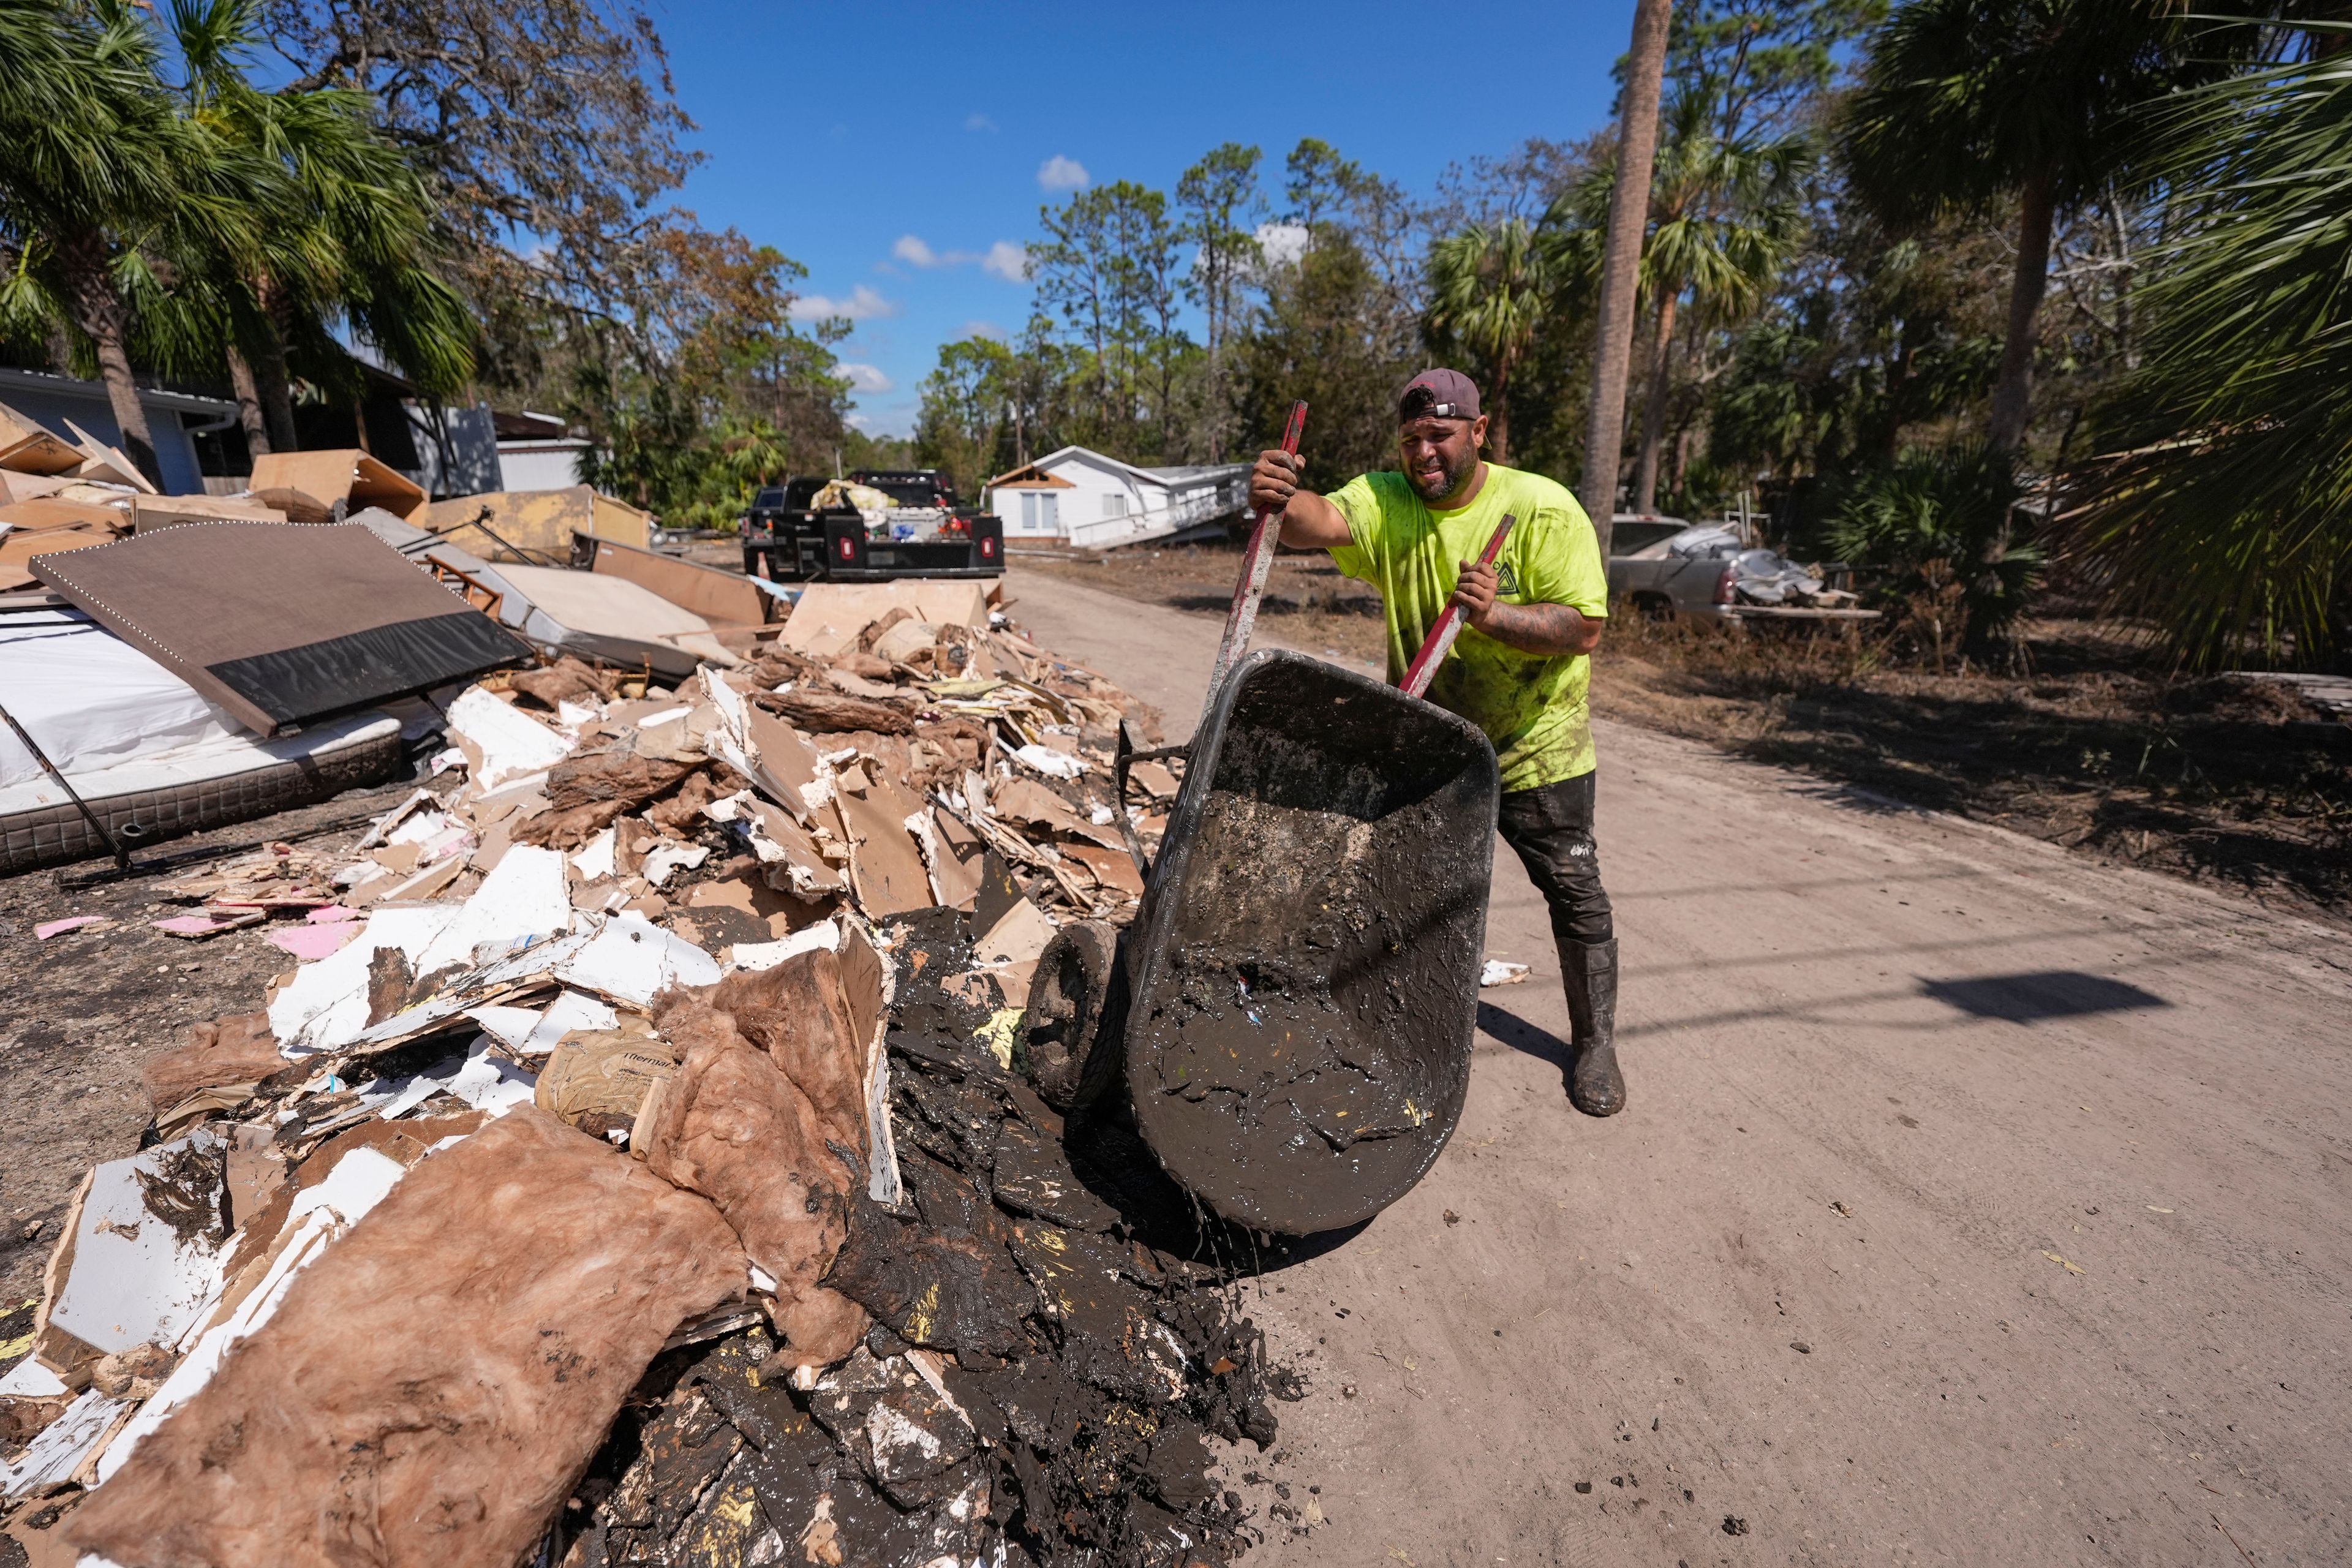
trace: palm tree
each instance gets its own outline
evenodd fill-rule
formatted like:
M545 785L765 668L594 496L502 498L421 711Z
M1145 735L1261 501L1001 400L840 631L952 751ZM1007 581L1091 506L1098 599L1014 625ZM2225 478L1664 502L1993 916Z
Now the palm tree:
M1992 400L1988 441L1995 452L2016 453L2027 429L2036 319L2045 285L2053 215L2113 182L2129 183L2135 142L2133 111L2202 70L2186 61L2187 8L2169 0L1910 0L1873 37L1838 133L1841 155L1856 195L1892 227L1915 227L1942 212L1980 210L2012 198L2018 203L2017 248L2001 363Z
M474 325L461 300L432 269L434 207L421 175L373 124L372 101L363 94L333 88L261 93L247 79L245 61L258 36L257 0L172 0L172 24L187 72L181 92L189 116L266 167L280 195L257 247L224 247L202 226L186 235L183 258L193 276L209 285L217 340L230 369L248 440L257 453L295 444L289 349L304 348L311 360L340 361L345 354L331 328L341 321L429 395L454 394L472 374Z
M1794 249L1803 226L1800 187L1812 167L1811 151L1801 140L1724 140L1716 133L1712 96L1694 92L1678 95L1670 111L1671 129L1656 163L1652 205L1654 223L1643 258L1643 288L1654 301L1648 382L1637 475L1635 510L1648 513L1655 508L1657 472L1672 379L1675 336L1681 304L1687 294L1694 321L1702 328L1727 324L1752 312Z
M9 303L19 320L37 301L50 304L88 339L127 454L152 481L162 479L131 365L132 294L160 292L144 245L169 229L207 232L207 243L227 251L251 247L264 206L254 202L256 170L200 124L182 115L160 83L154 36L136 10L110 0L86 9L43 0L0 0L0 246L14 253Z
M1637 311L1637 290L1658 126L1658 111L1672 0L1637 0L1622 97L1622 116L1598 302L1593 377L1580 489L1582 502L1594 525L1602 559L1608 557L1622 442L1623 415L1632 342Z
M471 375L472 324L461 300L430 270L432 206L422 181L394 145L375 132L365 96L332 89L267 94L249 86L242 64L258 32L255 0L173 0L169 18L184 78L167 84L155 27L132 7L109 1L89 8L47 0L0 0L0 252L12 262L0 284L0 328L20 336L65 336L72 357L94 360L129 454L151 479L161 479L131 366L134 359L172 373L215 375L226 358L255 451L294 446L289 348L329 364L349 360L336 330L346 325L428 392L452 393Z
M2093 470L2084 515L2064 543L2112 584L2116 607L2155 618L2185 660L2207 666L2251 651L2307 665L2352 639L2352 311L2342 289L2352 258L2352 25L2310 23L2313 60L2231 79L2186 95L2158 118L2159 174L2173 183L2173 242L2158 253L2138 300L2149 328L2140 365L2126 383L2099 435L2121 453Z
M1493 461L1508 462L1510 387L1513 374L1562 301L1573 280L1555 236L1517 217L1490 226L1473 225L1431 244L1429 260L1431 335L1438 343L1458 342L1476 356L1484 374Z

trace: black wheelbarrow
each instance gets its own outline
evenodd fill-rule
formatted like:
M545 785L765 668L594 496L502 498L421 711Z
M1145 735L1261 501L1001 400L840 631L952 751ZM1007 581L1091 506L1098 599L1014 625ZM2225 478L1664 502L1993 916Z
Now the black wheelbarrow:
M1066 928L1041 956L1024 1035L1032 1077L1050 1101L1068 1110L1096 1101L1122 1075L1138 1131L1169 1175L1222 1219L1262 1231L1300 1236L1359 1224L1406 1194L1435 1162L1458 1121L1470 1076L1499 787L1496 753L1475 725L1420 698L1459 629L1459 611L1441 617L1400 688L1286 650L1244 653L1274 542L1262 513L1247 552L1202 722L1189 745L1139 751L1123 725L1115 773L1120 821L1147 887L1136 921L1120 938L1096 921ZM1125 812L1127 775L1136 761L1181 755L1187 767L1155 861L1148 863ZM1506 517L1481 560L1491 563L1514 521ZM1294 449L1302 405L1285 443Z
M1461 718L1362 675L1286 651L1260 651L1236 664L1184 755L1188 764L1137 920L1122 944L1123 1070L1138 1131L1170 1175L1222 1218L1259 1230L1301 1236L1368 1219L1408 1191L1434 1163L1457 1122L1469 1079L1498 790L1497 763L1486 736Z

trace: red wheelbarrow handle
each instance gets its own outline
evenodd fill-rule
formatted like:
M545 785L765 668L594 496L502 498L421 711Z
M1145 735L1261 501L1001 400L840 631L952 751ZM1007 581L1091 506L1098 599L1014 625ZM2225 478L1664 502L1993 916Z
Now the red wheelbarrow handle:
M1408 696L1422 698L1458 636L1463 621L1463 610L1457 605L1448 605L1412 662L1400 686ZM1492 565L1517 520L1514 515L1505 514L1476 563L1482 566Z
M1260 508L1256 513L1209 686L1202 720L1214 703L1227 675L1248 650L1260 602L1276 552L1276 532L1268 526L1276 511ZM1289 456L1297 456L1307 407L1304 400L1293 404L1280 448Z

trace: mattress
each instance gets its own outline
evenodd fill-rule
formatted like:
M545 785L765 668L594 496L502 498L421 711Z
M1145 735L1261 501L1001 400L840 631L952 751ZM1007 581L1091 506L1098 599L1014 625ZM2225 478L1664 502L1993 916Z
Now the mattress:
M0 701L108 826L141 844L245 820L382 780L397 766L403 752L400 720L372 710L318 724L300 734L267 741L256 735L156 661L74 609L30 608L0 615ZM104 854L105 843L16 734L0 725L0 875Z
M399 719L368 711L320 724L298 735L265 740L248 735L221 736L86 772L68 772L75 791L126 847L226 826L325 799L348 789L381 783L397 768L404 752ZM46 774L0 788L0 876L105 855L105 844L55 780Z

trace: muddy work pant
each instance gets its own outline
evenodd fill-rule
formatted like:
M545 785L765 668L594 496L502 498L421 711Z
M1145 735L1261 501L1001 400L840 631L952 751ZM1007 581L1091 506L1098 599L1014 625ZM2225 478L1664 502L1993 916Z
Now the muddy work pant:
M1594 945L1613 937L1612 908L1601 881L1593 829L1596 772L1589 772L1580 776L1527 791L1506 794L1500 799L1497 830L1519 858L1548 905L1556 940Z

